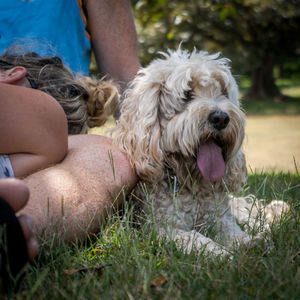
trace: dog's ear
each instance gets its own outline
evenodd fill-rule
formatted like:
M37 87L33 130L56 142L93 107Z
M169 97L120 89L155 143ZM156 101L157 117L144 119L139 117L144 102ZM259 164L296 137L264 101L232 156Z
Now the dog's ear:
M229 78L230 79L228 85L226 87L227 94L229 99L235 104L239 107L240 106L239 99L239 95L238 86L233 76L230 73Z
M246 182L247 180L247 172L245 156L241 149L228 161L226 168L225 174L223 177L224 183L225 181L225 189L230 192L238 192Z
M131 161L134 166L139 177L144 180L150 182L157 182L163 177L163 152L160 145L161 135L161 131L159 121L159 112L160 84L151 82L145 78L144 74L140 72L133 82L130 89L127 91L121 107L121 115L114 133L114 142L128 154Z

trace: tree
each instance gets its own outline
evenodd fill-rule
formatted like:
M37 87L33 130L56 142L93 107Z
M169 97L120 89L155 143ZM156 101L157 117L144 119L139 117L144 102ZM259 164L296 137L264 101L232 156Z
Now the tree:
M184 1L174 0L170 1L164 0L152 1L140 0L135 2L135 13L141 39L141 44L143 51L147 49L151 52L168 48L175 48L182 40L186 48L204 48L210 51L221 51L233 61L234 70L243 75L248 74L252 79L252 84L246 97L250 99L266 99L283 98L275 83L273 72L275 66L283 66L286 60L293 58L299 61L300 53L300 0L206 0ZM142 60L149 61L149 55L143 55Z

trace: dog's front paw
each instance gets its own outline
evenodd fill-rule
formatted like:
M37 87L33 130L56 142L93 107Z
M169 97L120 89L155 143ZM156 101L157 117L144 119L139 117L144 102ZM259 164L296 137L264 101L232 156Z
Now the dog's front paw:
M244 232L243 234L237 235L233 237L229 238L226 239L225 242L226 247L230 250L232 250L237 247L243 246L247 246L251 244L253 239L251 236Z
M266 206L264 210L265 212L265 217L268 224L270 225L274 223L279 223L282 217L290 211L290 207L286 202L279 200L274 200Z
M226 250L226 249L209 238L205 236L194 230L187 232L188 231L178 230L177 228L175 236L173 234L173 239L176 243L177 247L178 247L182 249L187 253L191 253L189 252L195 251L199 253L203 253L203 251L207 251L214 254L215 255L219 255L224 257L229 256L231 255L229 251Z

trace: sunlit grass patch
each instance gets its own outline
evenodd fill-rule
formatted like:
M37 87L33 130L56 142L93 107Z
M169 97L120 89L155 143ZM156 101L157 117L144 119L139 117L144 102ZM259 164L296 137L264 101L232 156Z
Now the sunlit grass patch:
M95 134L107 136L111 136L110 130L116 125L115 121L113 117L110 117L103 126L99 127L96 127L89 129L89 134Z

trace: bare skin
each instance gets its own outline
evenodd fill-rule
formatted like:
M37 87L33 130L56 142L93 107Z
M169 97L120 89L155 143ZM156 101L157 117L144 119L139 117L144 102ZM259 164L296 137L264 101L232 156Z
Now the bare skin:
M1 109L0 120L0 154L8 154L16 177L23 177L33 172L62 160L67 151L67 121L63 110L54 98L43 92L26 87L29 83L25 77L27 70L22 67L15 67L7 71L0 71L0 105Z
M61 108L52 97L40 91L31 89L25 75L27 70L22 67L16 67L11 70L0 72L0 95L1 107L5 107L1 112L0 128L2 136L0 138L0 153L9 154L13 167L16 176L22 177L27 174L33 172L30 176L23 178L30 191L30 198L28 202L28 192L14 194L7 184L0 187L4 199L14 206L14 210L20 214L25 213L28 217L20 216L20 222L23 229L25 238L30 241L28 248L30 260L37 252L37 244L30 229L30 217L33 225L33 232L39 234L45 230L51 235L56 230L65 241L72 241L86 237L86 233L99 231L100 224L109 212L121 202L124 195L133 188L137 181L137 177L128 160L127 156L112 144L112 140L105 137L89 135L66 137L67 126L65 120L65 115L61 118ZM66 150L69 138L68 152Z
M67 124L55 100L50 96L30 88L30 84L25 77L27 71L22 67L16 67L11 70L5 71L0 71L0 103L1 107L0 124L0 154L9 154L16 177L23 177L33 172L33 174L25 178L31 193L28 204L28 193L15 194L9 187L10 183L0 186L0 197L2 192L16 212L26 205L23 211L28 213L33 221L34 231L40 233L43 229L52 230L51 223L57 224L63 238L70 241L85 237L87 232L96 232L99 228L99 223L106 215L107 211L114 207L121 201L122 197L115 197L122 191L129 192L137 182L137 176L131 167L125 154L111 144L111 140L103 137L81 136L69 137L70 144L69 149L67 143ZM130 0L87 0L88 25L92 38L92 45L101 74L110 76L119 83L122 91L133 78L140 66L137 48L137 38L131 8ZM19 217L28 246L29 258L32 259L37 254L37 244L32 235L29 217ZM62 218L62 202L64 209L64 218ZM65 158L59 165L53 165ZM115 168L112 169L112 156ZM23 101L24 95L27 100Z
M45 230L49 234L55 230L65 241L72 241L85 238L88 233L97 232L106 215L122 201L124 196L134 187L138 179L134 171L131 167L127 156L112 144L112 140L106 137L94 135L78 135L69 137L69 149L68 154L62 162L52 167L42 170L31 175L24 179L30 190L30 200L26 206L21 212L30 216L33 222L35 234L39 234Z
M27 70L23 67L17 66L5 71L0 71L0 154L8 154L16 177L21 177L62 160L67 151L67 123L65 115L61 107L54 98L40 91L29 88L31 86L26 78ZM13 209L16 213L22 209L27 203L29 199L29 190L25 183L15 178L0 179L0 197L6 201ZM31 219L25 215L19 215L18 220L22 228L27 245L28 255L28 259L31 260L37 255L38 249L38 245L33 236Z
M104 75L108 74L120 84L122 90L124 90L129 82L133 79L140 66L138 55L138 47L137 36L131 6L130 0L87 0L88 23L88 27L91 34L91 40L99 71Z
M0 197L6 201L12 208L16 213L22 209L27 203L29 198L29 190L27 186L20 180L13 178L7 178L5 179L0 179ZM32 223L29 217L25 215L21 215L17 218L22 228L25 240L26 240L28 253L28 259L31 260L37 255L38 251L38 245L33 235L32 228Z

